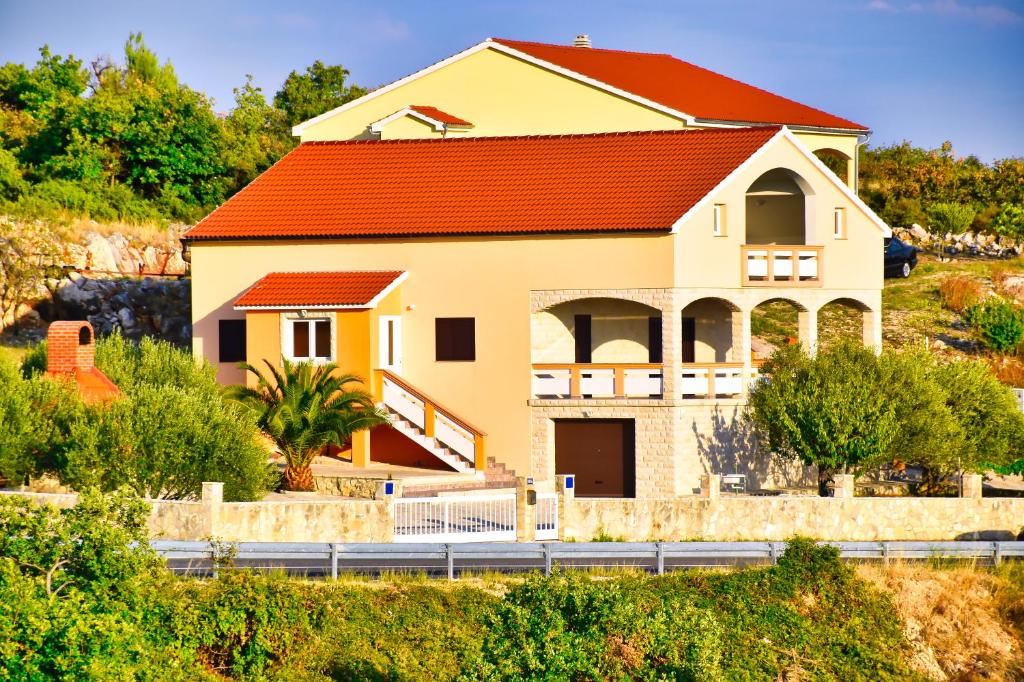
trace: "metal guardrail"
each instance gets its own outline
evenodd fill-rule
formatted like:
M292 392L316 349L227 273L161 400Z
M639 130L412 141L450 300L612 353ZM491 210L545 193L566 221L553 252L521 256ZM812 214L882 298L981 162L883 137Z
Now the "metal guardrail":
M775 563L785 550L786 542L718 542L502 543L351 544L347 543L231 543L152 541L151 546L166 560L173 571L188 575L214 575L219 567L283 570L292 575L336 577L341 573L376 574L387 572L419 572L452 579L464 573L494 571L507 573L541 571L548 575L556 568L601 569L633 568L659 574L675 570ZM952 541L948 542L825 542L838 548L843 559L855 561L926 560L968 560L998 566L1003 560L1024 559L1024 541Z

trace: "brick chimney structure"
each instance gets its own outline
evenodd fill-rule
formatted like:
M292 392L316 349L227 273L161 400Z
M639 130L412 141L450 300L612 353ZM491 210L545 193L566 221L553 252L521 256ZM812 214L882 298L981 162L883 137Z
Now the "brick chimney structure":
M59 321L51 324L48 330L47 369L47 376L72 379L76 384L83 399L87 402L102 402L116 397L120 392L116 385L101 371L95 367L95 336L91 324L86 321Z

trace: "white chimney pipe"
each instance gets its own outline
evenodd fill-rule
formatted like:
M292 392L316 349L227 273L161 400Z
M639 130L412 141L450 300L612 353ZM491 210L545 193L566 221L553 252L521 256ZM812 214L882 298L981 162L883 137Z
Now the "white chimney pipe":
M574 46L582 48L588 48L592 47L590 38L588 34L578 34L575 38L574 42Z

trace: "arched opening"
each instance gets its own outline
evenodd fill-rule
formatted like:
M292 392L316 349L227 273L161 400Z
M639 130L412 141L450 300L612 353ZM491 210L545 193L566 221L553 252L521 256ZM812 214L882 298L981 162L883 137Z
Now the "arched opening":
M682 310L682 363L710 363L743 362L740 352L740 343L742 331L742 314L737 306L726 300L719 298L703 298L689 304Z
M806 308L789 299L773 298L761 302L751 310L751 351L755 362L764 360L781 347L807 341L810 334L807 318L809 314Z
M822 306L818 311L818 347L822 348L835 343L846 340L851 340L869 344L873 342L870 336L872 330L873 320L872 310L862 302L849 298L838 298Z
M807 225L811 223L813 192L810 186L799 174L784 168L775 168L761 175L748 189L746 195L746 232L745 243L751 245L806 245Z
M814 154L819 160L845 183L850 186L853 170L853 161L850 156L838 150L829 148L825 148L814 151Z
M533 342L532 355L534 363L645 363L661 361L661 311L650 306L629 300L607 298L587 298L564 302L539 311L533 315Z
M658 397L662 396L663 326L661 311L648 305L628 300L608 298L586 298L564 302L534 313L531 320L532 334L533 394L538 398L557 398Z
M79 345L89 345L92 341L92 335L89 327L84 325L79 329Z

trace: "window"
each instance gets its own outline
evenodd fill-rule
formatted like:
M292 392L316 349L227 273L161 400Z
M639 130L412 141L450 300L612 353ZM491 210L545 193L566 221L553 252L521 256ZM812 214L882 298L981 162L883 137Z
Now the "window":
M834 238L839 239L846 239L846 208L837 207L834 211Z
M475 361L475 318L435 318L436 356L436 361Z
M219 320L219 362L223 363L246 361L246 320L231 319L233 320Z
M575 346L575 363L580 364L588 364L592 362L592 317L588 314L578 314L574 316L574 326L573 330Z
M308 319L286 319L284 329L283 348L285 356L292 360L304 361L308 360L321 361L327 361L332 359L332 335L330 318L310 318Z
M727 236L726 208L726 204L715 204L713 208L714 210L713 217L713 236Z

